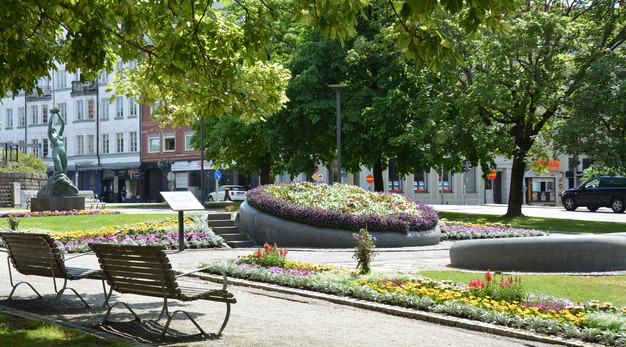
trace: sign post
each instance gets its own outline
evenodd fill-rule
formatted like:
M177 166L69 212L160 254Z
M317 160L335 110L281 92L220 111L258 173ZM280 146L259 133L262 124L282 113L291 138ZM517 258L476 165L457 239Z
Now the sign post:
M204 210L204 207L190 191L173 191L169 192L159 192L173 211L178 211L178 215L179 235L178 239L179 243L179 251L183 251L185 249L184 240L184 211L197 210Z

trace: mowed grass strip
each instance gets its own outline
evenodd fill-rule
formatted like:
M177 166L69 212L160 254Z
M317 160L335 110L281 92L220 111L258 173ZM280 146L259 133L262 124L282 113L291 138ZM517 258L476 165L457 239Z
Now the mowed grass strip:
M504 274L505 279L510 275L520 277L523 288L527 294L544 295L560 298L566 298L576 303L582 303L592 300L597 300L601 302L610 302L619 307L626 306L626 275L604 276L583 276L543 274L533 275ZM458 284L466 284L470 281L477 278L484 280L484 272L444 271L419 271L419 275L436 280L450 280ZM498 281L501 275L496 275Z
M53 231L64 231L87 230L104 227L117 226L160 220L166 218L177 218L176 214L125 214L120 214L89 215L61 216L31 217L19 218L19 228L24 230L37 229ZM4 223L4 226L8 227L8 218L1 218L0 223Z
M71 346L112 346L116 347L129 346L133 344L120 343L116 341L109 340L70 329L59 327L46 322L30 320L4 313L0 313L0 346Z
M533 229L556 232L592 233L596 234L622 232L626 232L626 223L588 221L548 218L522 216L513 218L497 215L465 213L440 211L438 214L440 218L444 218L451 221L460 221L479 224L484 223L501 223L508 224L516 228Z

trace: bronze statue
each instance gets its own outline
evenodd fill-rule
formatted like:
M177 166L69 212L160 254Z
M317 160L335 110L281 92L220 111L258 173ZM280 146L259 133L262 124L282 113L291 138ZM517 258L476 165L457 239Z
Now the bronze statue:
M53 148L52 153L52 157L54 165L54 176L67 173L67 155L64 142L63 135L65 124L65 120L63 116L59 114L58 108L54 108L50 111L51 115L48 120L48 136ZM57 135L54 123L55 115L58 116L61 123L58 134Z

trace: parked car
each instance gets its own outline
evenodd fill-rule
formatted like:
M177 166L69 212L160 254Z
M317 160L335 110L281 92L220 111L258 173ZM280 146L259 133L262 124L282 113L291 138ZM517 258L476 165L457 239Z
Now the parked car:
M246 192L244 187L239 185L224 185L219 187L217 192L211 192L208 197L208 201L244 201L246 198Z
M562 193L561 200L565 209L569 211L574 211L580 206L587 207L591 212L595 211L600 207L610 207L615 213L623 213L626 208L625 202L626 200L626 177L620 176L603 176L590 179L577 188L567 190Z

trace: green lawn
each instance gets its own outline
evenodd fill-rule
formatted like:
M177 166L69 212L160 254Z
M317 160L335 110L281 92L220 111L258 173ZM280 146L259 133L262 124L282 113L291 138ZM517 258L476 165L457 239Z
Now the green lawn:
M562 275L519 275L526 293L540 295L546 295L561 298L566 298L572 301L580 303L591 300L597 300L601 302L610 302L618 306L626 306L626 275L614 276L584 276ZM450 280L458 284L466 284L473 279L480 278L484 280L484 273L456 271L420 271L420 275L437 280Z
M118 347L125 346L132 346L132 344L120 343L113 341L107 340L73 330L59 327L45 322L29 320L3 313L0 316L0 346L22 346L26 347L35 346L114 346Z
M626 232L626 223L587 221L533 217L526 216L513 218L496 215L450 212L443 212L438 212L439 217L454 221L476 222L478 221L491 223L496 222L510 224L514 227L518 228L533 229L548 231L570 232L583 233L603 233Z
M94 229L102 227L139 223L154 220L159 220L165 218L177 218L176 214L106 214L104 215L88 215L66 216L32 217L19 218L19 228L28 230L31 229L38 229L54 231L69 231ZM8 218L0 218L1 226L8 227Z

